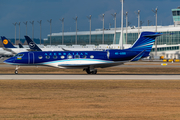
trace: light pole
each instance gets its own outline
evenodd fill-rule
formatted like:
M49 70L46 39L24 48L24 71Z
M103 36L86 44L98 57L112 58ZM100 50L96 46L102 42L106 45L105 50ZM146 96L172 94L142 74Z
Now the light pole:
M51 27L52 19L48 20L47 20L50 24L50 46L51 44L51 34L52 34L51 30L52 26Z
M76 18L72 18L76 21L76 38L75 43L77 46L77 17L78 19L77 15Z
M128 22L128 12L126 12L125 16L126 14L126 45L127 43L127 34Z
M104 18L105 14L103 14L99 16L103 19L103 33L102 40L102 44L104 44Z
M42 30L41 32L41 26L42 20L38 21L37 21L40 25L40 46L41 44L41 34Z
M30 21L30 22L32 25L32 40L34 40L34 21Z
M154 9L156 10L152 10L156 15L156 33L157 31L157 12L158 8ZM155 56L157 56L157 39L155 39Z
M13 24L15 27L15 46L16 44L16 26L17 22L13 23Z
M151 21L149 19L148 22L148 27L150 25Z
M27 25L28 21L24 22L23 22L26 26L26 37L27 35Z
M19 44L20 42L20 24L22 22L18 22L20 23L17 23L19 26Z
M157 12L158 8L154 9L156 10L151 10L155 13L156 17L156 33L157 31Z
M62 23L62 46L64 43L64 18L60 19L60 20Z
M122 4L121 18L121 32L120 45L120 49L123 49L123 4L124 0L120 0Z
M139 13L135 12L138 16L138 37L140 33L140 10L138 10L138 12Z
M114 38L113 44L117 43L116 42L116 14L118 13L113 13L115 14L111 14L114 18L114 25L115 29Z
M140 21L140 27L143 25L144 21Z
M89 44L91 44L91 19L92 15L87 16L88 20L89 18L90 26L90 33L89 40Z

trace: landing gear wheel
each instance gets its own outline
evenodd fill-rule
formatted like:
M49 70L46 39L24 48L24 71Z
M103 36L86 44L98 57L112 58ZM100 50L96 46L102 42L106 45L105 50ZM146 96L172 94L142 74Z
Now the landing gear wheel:
M15 74L18 74L18 70L15 70Z
M15 73L16 74L18 74L18 70L20 67L21 66L16 66Z
M97 74L97 70L95 70L90 73L94 74Z
M87 74L91 74L90 69L86 69Z
M86 69L87 74L97 74L97 70L95 69L92 71L89 70L91 69Z

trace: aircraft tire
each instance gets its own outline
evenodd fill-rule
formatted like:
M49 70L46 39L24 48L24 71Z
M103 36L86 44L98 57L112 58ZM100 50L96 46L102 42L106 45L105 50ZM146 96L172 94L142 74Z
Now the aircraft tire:
M18 70L15 70L15 74L18 74Z
M88 69L86 69L87 74L91 74L90 70Z
M92 71L92 74L97 74L97 70L93 70L95 71Z

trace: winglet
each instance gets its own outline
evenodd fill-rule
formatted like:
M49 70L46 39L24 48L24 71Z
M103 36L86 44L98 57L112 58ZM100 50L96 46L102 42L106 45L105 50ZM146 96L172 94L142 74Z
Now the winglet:
M34 41L27 36L24 36L28 44L30 49L33 51L42 51L36 44Z
M17 48L15 47L14 46L10 41L11 40L8 40L5 36L1 36L2 42L5 48Z

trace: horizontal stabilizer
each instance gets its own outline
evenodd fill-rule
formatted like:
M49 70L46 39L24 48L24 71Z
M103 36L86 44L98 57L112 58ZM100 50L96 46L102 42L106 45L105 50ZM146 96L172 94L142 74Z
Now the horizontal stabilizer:
M163 35L160 33L158 34L156 34L144 35L141 37L155 37Z

